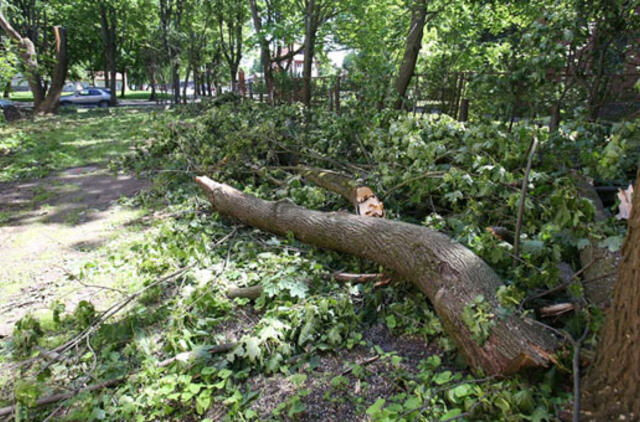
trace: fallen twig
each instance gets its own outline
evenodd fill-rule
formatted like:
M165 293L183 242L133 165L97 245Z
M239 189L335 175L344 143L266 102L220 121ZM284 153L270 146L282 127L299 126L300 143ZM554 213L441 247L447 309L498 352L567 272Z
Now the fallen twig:
M518 257L519 256L520 234L524 212L526 195L530 171L532 166L533 157L535 153L538 143L538 139L536 134L534 134L529 150L527 166L526 169L522 184L520 202L517 216L517 220L514 237L514 255ZM515 266L515 259L514 264Z
M94 391L113 386L122 382L127 378L123 376L97 384L92 385L81 389L77 389L70 392L54 394L37 400L34 407L39 407L58 402L63 400L67 400L81 393ZM0 416L10 415L14 413L16 405L15 404L0 409Z
M165 367L171 364L176 361L191 360L199 356L203 352L199 351L190 351L188 352L184 352L172 357L162 361L156 366L161 367ZM223 344L212 346L206 349L206 352L210 354L223 353L230 351L236 347L237 343L223 343Z
M556 316L569 312L575 309L575 305L571 303L560 303L558 304L551 305L540 308L539 312L541 317L545 317Z
M238 287L230 288L226 294L229 299L242 298L246 298L252 300L257 299L261 294L263 290L262 286L256 285L257 286L245 287Z
M380 359L381 355L375 355L375 356L365 359L362 361L358 363L356 363L357 365L364 366L372 363ZM341 372L343 376L352 372L353 370L353 366L352 366Z

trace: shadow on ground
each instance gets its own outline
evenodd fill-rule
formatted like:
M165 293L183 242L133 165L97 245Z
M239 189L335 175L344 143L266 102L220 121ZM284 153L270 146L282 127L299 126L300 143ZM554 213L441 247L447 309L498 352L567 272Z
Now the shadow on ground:
M0 336L9 335L15 322L28 312L48 309L54 299L61 299L72 310L80 300L88 300L95 292L84 289L69 277L70 269L89 259L92 252L114 236L117 231L139 215L138 211L118 204L121 198L130 197L148 186L150 182L127 175L114 176L96 165L71 168L45 178L32 181L0 183Z

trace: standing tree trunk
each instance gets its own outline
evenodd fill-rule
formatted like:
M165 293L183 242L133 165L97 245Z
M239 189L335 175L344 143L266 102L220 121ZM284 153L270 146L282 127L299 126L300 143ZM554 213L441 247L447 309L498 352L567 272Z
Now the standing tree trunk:
M407 38L404 54L398 75L394 83L394 87L398 97L393 107L397 109L402 108L405 100L405 94L415 70L416 63L421 46L423 35L423 31L427 10L427 5L426 0L415 0L412 12L411 26Z
M252 17L255 30L259 38L261 63L262 63L264 79L269 103L272 107L274 104L274 82L271 57L270 54L269 43L263 33L261 33L262 29L262 24L258 9L257 10L256 0L249 0Z
M101 27L101 31L106 60L105 67L105 87L108 87L110 91L110 103L113 107L117 104L116 87L116 12L113 6L102 3L100 5Z
M121 93L120 97L124 99L125 95L126 83L126 69L123 67L121 74L122 83L121 88Z
M56 65L48 92L44 100L36 110L42 112L47 113L54 112L57 108L59 104L59 99L65 83L68 67L67 44L66 29L61 27L57 26L54 29L56 48Z
M614 286L612 303L608 311L596 352L596 358L584 381L583 394L583 402L585 406L585 418L591 420L638 420L640 416L640 234L640 195L634 194L625 243L622 252L622 261L619 267L618 279ZM638 170L636 188L640 185L640 169Z
M283 236L291 233L302 242L350 254L374 261L394 271L398 277L412 281L431 301L448 335L454 340L469 364L490 374L506 375L527 367L547 366L553 359L552 354L558 343L552 335L529 320L515 315L494 315L499 305L496 293L502 282L487 264L465 247L442 234L425 227L379 218L362 217L343 213L326 213L308 210L285 201L274 202L262 200L205 177L197 177L196 180L206 192L211 203L218 212L236 218L246 224ZM487 322L481 323L464 316L478 312L486 314Z
M52 79L52 84L48 93L42 78L40 71L34 44L28 37L22 37L9 23L2 13L0 13L0 26L8 36L12 38L18 43L20 53L20 57L32 93L34 98L34 110L39 113L53 113L57 108L58 104L58 100L62 91L66 77L68 64L66 32L64 28L58 26L54 27L54 31L56 42L56 63Z
M315 0L307 0L306 6L305 21L304 57L303 66L303 84L302 101L305 106L309 107L311 102L311 83L313 60L315 46L315 42L318 25L318 12L315 4Z
M180 104L180 88L179 65L176 63L174 63L171 70L172 85L173 91L173 101L176 105Z
M187 104L187 91L189 82L189 78L191 71L190 63L187 67L186 73L183 90L182 96L182 100L183 104Z

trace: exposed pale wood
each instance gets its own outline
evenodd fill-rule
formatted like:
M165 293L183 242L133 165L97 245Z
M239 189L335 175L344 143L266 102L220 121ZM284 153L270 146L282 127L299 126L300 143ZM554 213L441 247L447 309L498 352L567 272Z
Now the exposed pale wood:
M335 171L303 166L298 166L297 171L306 179L323 188L343 196L347 200L353 205L357 214L365 216L377 217L381 218L385 216L384 206L382 202L369 187L360 185L351 178Z
M571 303L559 303L561 304L556 304L543 307L539 309L540 315L543 317L557 316L575 310L575 305Z
M177 361L188 361L193 360L205 353L211 354L224 353L231 351L238 343L224 343L209 347L204 351L192 351L184 352L172 357L162 361L158 363L157 367L166 367Z

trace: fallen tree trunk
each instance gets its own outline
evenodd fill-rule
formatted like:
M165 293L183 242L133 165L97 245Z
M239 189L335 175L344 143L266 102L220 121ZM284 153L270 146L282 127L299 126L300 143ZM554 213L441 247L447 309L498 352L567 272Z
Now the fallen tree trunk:
M497 316L494 311L499 307L496 292L502 281L487 264L465 247L440 233L421 226L375 218L364 218L344 213L327 213L308 210L286 201L275 202L262 200L205 177L195 177L196 182L205 190L213 207L222 214L233 217L248 225L283 236L292 233L301 241L316 246L335 250L372 260L392 270L400 276L415 283L432 302L446 332L456 343L470 365L482 369L489 374L507 375L526 367L546 366L554 360L552 354L558 344L554 336L530 320L513 315ZM487 322L482 324L478 313L484 314Z

